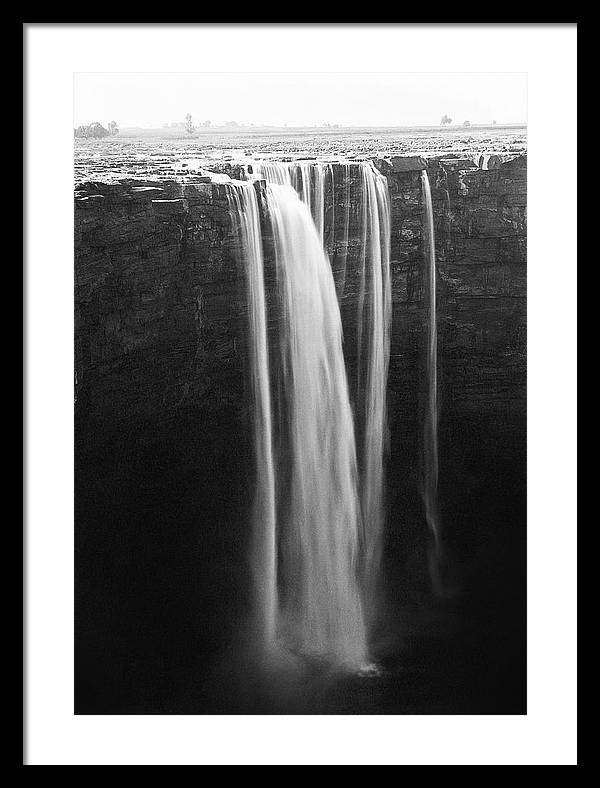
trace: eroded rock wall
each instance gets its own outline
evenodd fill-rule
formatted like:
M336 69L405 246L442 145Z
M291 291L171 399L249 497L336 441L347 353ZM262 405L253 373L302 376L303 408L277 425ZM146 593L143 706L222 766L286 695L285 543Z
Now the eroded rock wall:
M174 413L183 408L235 406L242 389L245 298L243 276L237 258L224 187L218 183L130 182L115 185L89 184L77 193L75 207L76 390L80 415L107 420ZM525 401L526 293L526 166L521 157L486 171L458 160L430 161L427 166L433 195L438 271L438 305L440 381L444 407L460 414L506 411L523 414ZM419 161L410 159L408 165L386 171L391 199L391 264L393 308L390 379L392 410L412 409L424 389L422 356L425 346L427 307L424 290L423 215L421 180ZM347 191L343 165L333 165L333 183L327 181L325 237L341 299L348 367L353 364L359 282L360 220L357 207L359 183L355 175ZM346 208L349 216L348 248L344 249Z
M88 184L75 200L75 344L77 411L81 418L116 426L124 420L167 418L190 408L208 413L227 404L239 408L242 382L236 351L243 294L224 188L209 183L190 186L164 181L114 185Z
M526 170L521 159L492 170L483 170L450 160L429 162L428 171L432 192L438 277L438 353L442 408L457 415L509 413L522 416L525 407L526 333ZM422 240L422 202L420 173L392 173L388 175L392 204L392 265L393 317L390 385L403 401L410 402L416 391L422 391L422 363L427 317Z
M245 284L223 185L193 175L182 182L167 179L83 184L75 194L75 437L77 710L89 713L172 713L173 697L194 699L192 714L206 701L198 664L209 664L228 647L249 613L249 529L253 490L251 437L245 388L247 322ZM504 628L495 626L489 636L523 642L520 625L524 595L526 235L525 217L526 161L494 161L486 171L463 159L427 160L432 190L437 250L440 399L440 502L446 562L473 605L483 605L485 621L507 620ZM388 511L382 585L394 605L428 594L427 533L420 496L427 315L424 287L423 212L420 159L378 162L388 178L391 200L391 261L393 317L388 395L390 444L386 486ZM345 354L351 387L355 370L360 260L359 184L356 168L348 185L344 165L334 164L326 188L325 238L341 303ZM269 227L263 216L270 342L277 343L275 275Z

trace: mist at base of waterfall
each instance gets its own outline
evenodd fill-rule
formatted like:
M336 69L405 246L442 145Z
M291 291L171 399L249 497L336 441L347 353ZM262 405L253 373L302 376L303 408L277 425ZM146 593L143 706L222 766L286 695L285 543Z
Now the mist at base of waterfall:
M519 644L501 643L503 627L495 632L483 610L474 615L467 613L468 603L461 599L453 602L428 601L406 606L389 606L390 619L380 629L371 647L374 661L362 669L347 671L336 669L329 662L303 658L284 650L274 654L267 671L261 657L252 654L252 633L241 635L201 678L201 682L188 700L199 713L270 714L520 714L524 712L523 689L516 668L524 656Z

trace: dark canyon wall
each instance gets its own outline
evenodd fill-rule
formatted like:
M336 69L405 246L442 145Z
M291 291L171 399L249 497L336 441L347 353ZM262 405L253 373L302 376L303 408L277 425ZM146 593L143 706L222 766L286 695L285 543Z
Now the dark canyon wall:
M132 181L116 185L86 184L75 193L75 293L76 337L75 352L77 412L85 419L114 420L172 415L186 409L213 408L237 399L242 379L245 296L243 274L238 263L224 188L221 184ZM433 197L438 269L438 305L441 382L445 408L457 414L525 413L526 165L523 156L486 171L460 159L427 162ZM420 359L425 343L427 308L423 286L422 205L419 160L406 159L395 166L380 163L388 178L392 209L391 263L393 306L390 388L395 404L391 411L411 410L423 389ZM357 179L351 183L349 248L343 273L344 169L334 164L334 189L327 188L325 238L338 286L344 278L342 305L348 362L352 361L353 320L358 278L359 229Z
M245 615L248 584L247 545L252 463L245 389L247 332L244 275L239 263L223 184L190 175L185 183L165 180L82 184L75 193L76 561L79 692L81 709L135 711L147 705L151 688L132 690L135 676L155 676L165 665L172 682L190 673L182 663L219 650ZM524 560L526 364L526 158L521 157L494 161L484 170L464 159L396 159L376 163L388 178L391 201L391 263L393 314L389 386L390 452L388 466L388 513L385 582L392 600L408 600L427 589L426 533L420 494L427 316L424 286L423 213L420 169L426 165L432 188L438 269L441 509L449 560L460 587L499 587L504 605L522 603ZM326 182L325 238L341 300L345 353L351 386L354 372L358 294L359 214L356 169L348 190L343 166L335 163ZM152 708L168 713L167 699L186 687L163 687ZM267 286L273 285L268 222L264 222ZM269 299L271 337L276 341L275 299ZM346 207L350 217L347 249L343 237Z

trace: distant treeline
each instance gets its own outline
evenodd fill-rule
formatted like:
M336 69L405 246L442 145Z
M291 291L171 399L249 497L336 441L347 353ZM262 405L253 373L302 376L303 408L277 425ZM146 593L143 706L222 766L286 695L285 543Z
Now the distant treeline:
M94 122L88 125L82 125L74 129L74 136L77 138L103 138L109 136L113 136L119 133L119 129L117 124L114 120L108 123L108 127L104 127L98 122Z

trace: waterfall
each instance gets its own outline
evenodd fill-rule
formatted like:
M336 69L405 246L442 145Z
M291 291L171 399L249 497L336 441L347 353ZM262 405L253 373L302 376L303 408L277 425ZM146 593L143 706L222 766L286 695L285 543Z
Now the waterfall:
M341 318L331 269L311 214L284 176L281 183L269 183L265 195L265 207L272 230L277 280L277 311L279 348L269 356L266 326L263 252L257 194L253 181L232 182L227 189L232 220L246 274L256 487L253 523L253 568L258 625L263 643L270 649L280 645L305 656L319 658L357 671L367 664L367 637L358 574L360 511L358 491L354 429L342 348ZM278 396L271 402L271 388Z
M363 566L366 600L372 614L376 605L376 595L382 546L384 518L384 455L387 439L386 396L390 346L391 297L390 274L390 206L386 179L368 162L360 162L360 210L361 220L360 285L358 315L358 368L356 397L357 433L361 438L361 448L359 452L360 492L362 515Z
M272 442L272 418L267 340L262 238L257 194L253 182L232 182L227 184L227 194L231 218L246 276L249 333L250 387L253 423L255 486L252 563L256 600L255 606L263 646L269 649L273 646L276 634L277 596L276 527L275 500L275 479Z
M342 162L344 180L343 184L344 214L342 246L343 262L342 275L337 294L340 301L345 287L349 240L352 171L356 172L359 187L355 197L358 206L360 246L356 263L360 280L357 313L357 379L354 393L358 454L360 511L360 565L364 603L371 619L376 606L376 596L379 574L385 513L384 488L384 457L387 440L386 398L390 345L391 299L390 270L390 206L387 179L368 161L354 163ZM333 190L334 181L332 165L320 162L260 162L254 166L256 174L273 184L291 185L311 213L321 244L324 236L324 193L326 172ZM331 245L335 247L335 236Z
M338 287L337 285L338 299L340 302L344 295L347 269L350 216L350 207L351 201L350 196L350 164L346 162L342 164L343 168L343 196L344 218L342 230L341 249L340 277Z
M282 608L294 647L304 654L328 658L352 668L364 667L367 657L367 640L357 573L360 512L358 497L354 431L342 347L341 319L331 269L308 208L288 185L267 184L267 202L273 230L281 316L280 337L280 358L285 417L281 419L280 454L277 461L282 496L279 505L282 563Z
M278 324L279 348L267 344L262 246L257 195L252 180L231 184L229 194L247 276L251 377L254 417L256 496L254 519L254 570L258 619L265 642L280 643L294 651L360 670L367 663L367 630L376 609L385 512L384 489L384 456L387 442L386 399L390 344L391 297L390 276L390 207L387 181L370 162L344 163L342 245L345 280L349 249L351 182L356 186L359 243L351 258L353 280L358 282L356 367L353 414L343 354L341 316L333 273L324 246L325 184L335 185L331 164L304 161L291 163L261 162L253 164L252 178L267 180L263 203L272 234L277 283L276 301L272 307ZM335 247L335 234L328 233L328 243Z
M425 416L424 443L424 495L425 517L433 539L433 547L430 553L430 571L435 591L440 591L439 564L441 556L441 541L438 493L439 460L438 455L438 418L437 339L436 272L435 242L431 191L427 171L423 170L421 175L423 199L425 212L424 221L424 232L426 263L426 290L429 307L427 343L427 402Z
M253 166L257 177L263 178L271 183L282 185L291 185L296 191L303 203L307 206L312 217L322 245L324 234L324 215L325 167L330 167L319 162L303 161L286 163L276 162L259 162Z

